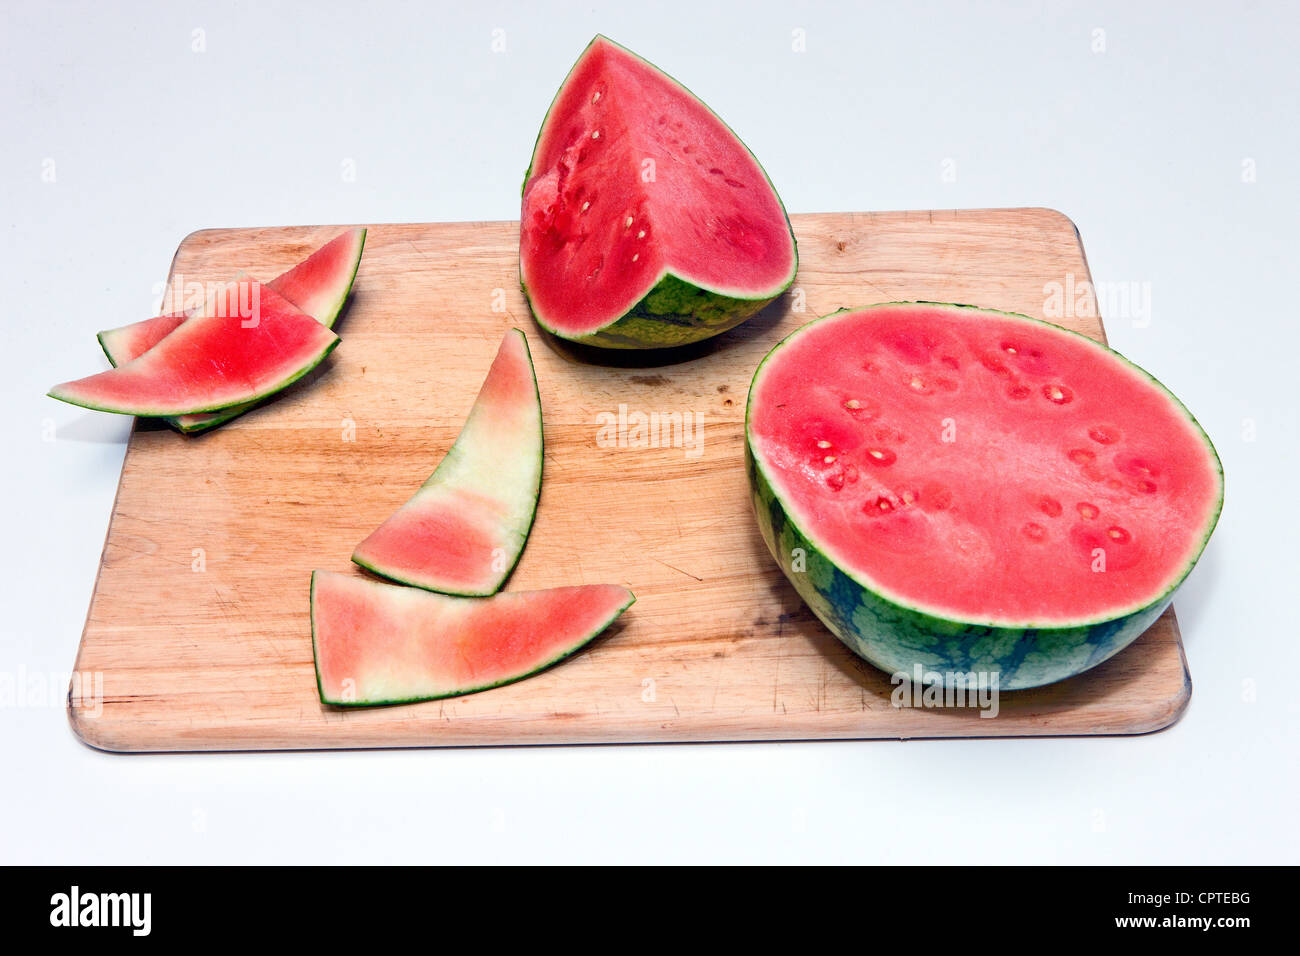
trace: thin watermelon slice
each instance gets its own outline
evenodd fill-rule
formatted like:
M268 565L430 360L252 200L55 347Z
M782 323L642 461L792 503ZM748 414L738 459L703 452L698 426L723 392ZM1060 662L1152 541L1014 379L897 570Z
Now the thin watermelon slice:
M294 267L266 284L297 307L331 329L351 290L364 247L367 232L365 228L355 227L332 239ZM194 313L190 311L166 314L98 333L98 339L111 364L115 367L142 355ZM169 422L183 432L190 433L207 430L253 408L256 403L247 403L217 412L171 418Z
M312 576L311 603L313 646L319 694L323 703L339 706L363 706L420 701L472 693L523 679L574 653L609 626L635 599L630 590L615 585L593 585L507 593L484 599L452 597L331 572L315 571Z
M616 349L681 345L713 336L746 320L791 285L797 268L796 244L783 206L761 165L729 127L687 89L640 57L598 35L580 56L551 104L538 138L523 189L520 254L521 283L539 324L559 337Z
M774 556L807 604L848 647L884 670L911 676L917 666L947 675L996 670L1002 690L1041 685L1087 670L1128 645L1160 615L1201 554L1222 510L1222 468L1209 438L1182 404L1150 375L1087 337L1024 316L931 303L891 303L825 317L801 328L771 351L755 373L746 413L749 472L760 529Z
M513 328L505 336L462 431L438 467L416 494L358 546L351 559L361 566L389 578L426 589L467 596L495 594L517 563L533 521L541 482L543 449L541 405L526 336Z
M93 409L131 415L160 417L218 410L253 401L279 391L309 372L338 344L338 336L272 290L250 279L223 285L211 295L203 309L139 357L118 367L89 377L55 386L48 394L60 400Z

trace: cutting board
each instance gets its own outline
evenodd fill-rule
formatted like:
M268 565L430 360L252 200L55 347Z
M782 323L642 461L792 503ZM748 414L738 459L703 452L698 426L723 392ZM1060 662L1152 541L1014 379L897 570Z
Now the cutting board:
M276 400L206 435L185 437L156 422L138 421L131 435L75 670L90 693L68 704L74 732L91 746L117 751L389 747L444 745L1111 734L1152 732L1177 720L1189 700L1190 682L1172 609L1131 647L1090 672L1048 688L1002 694L996 718L981 718L976 708L895 707L889 677L851 655L807 610L766 551L752 517L743 465L743 414L750 377L764 353L801 323L841 307L904 299L963 302L1044 317L1047 283L1083 283L1090 276L1076 229L1066 216L1044 209L794 215L801 266L792 290L742 327L684 351L646 354L593 352L553 340L534 324L518 286L516 222L372 225L349 307L336 327L344 341L322 368ZM544 483L537 520L510 589L606 582L626 584L639 599L621 621L573 658L527 681L462 698L367 710L322 707L314 682L308 600L311 569L349 570L351 549L421 485L453 442L506 328L524 329L535 357L545 419ZM239 271L270 278L340 231L335 227L201 230L182 241L171 268L171 305L191 283L225 280ZM698 447L610 448L599 429L623 404L629 412L692 413L699 427ZM1061 321L1102 339L1100 318L1081 314ZM86 327L85 352L94 366L94 328Z

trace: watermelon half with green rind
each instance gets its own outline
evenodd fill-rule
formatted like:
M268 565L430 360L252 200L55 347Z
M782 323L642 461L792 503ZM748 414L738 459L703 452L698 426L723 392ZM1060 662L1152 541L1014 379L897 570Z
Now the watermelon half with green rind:
M140 416L164 417L220 410L255 401L280 391L312 370L340 342L337 335L269 288L249 279L226 284L213 291L203 308L142 355L108 371L55 386L48 394L59 400L97 410Z
M540 399L527 340L522 330L507 331L460 434L434 472L414 495L356 548L351 560L364 568L402 583L451 594L478 596L496 593L517 563L534 519L542 476L543 434Z
M808 606L854 653L894 675L937 674L950 686L966 674L997 674L999 688L1011 690L1055 682L1094 667L1131 643L1163 612L1205 548L1223 505L1223 473L1215 449L1197 421L1162 384L1115 352L1072 331L1020 315L935 303L889 303L827 316L803 326L775 347L758 367L751 386L746 415L747 467L758 524L771 553Z
M521 680L573 654L603 631L636 600L628 589L613 585L589 585L525 592L507 592L487 598L454 597L333 572L315 571L312 576L311 613L314 657L320 701L334 706L368 706L419 701L462 695Z
M750 317L791 286L797 267L796 243L782 202L756 158L724 122L686 88L637 55L602 36L596 36L573 67L552 102L538 137L523 189L520 250L521 284L539 325L561 338L607 348L654 348L686 344L721 333Z
M301 262L266 284L298 308L328 328L332 328L351 290L363 251L367 232L365 228L355 226L326 243ZM195 310L157 316L114 329L102 331L97 336L103 350L114 367L139 357L181 325ZM200 432L221 424L251 409L256 402L216 412L168 418L171 424L186 433Z

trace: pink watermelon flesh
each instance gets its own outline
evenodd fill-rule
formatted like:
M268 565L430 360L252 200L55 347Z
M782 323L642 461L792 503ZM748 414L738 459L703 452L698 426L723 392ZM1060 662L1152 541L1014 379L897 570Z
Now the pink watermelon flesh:
M1174 588L1200 553L1222 506L1222 474L1213 448L1195 420L1162 385L1115 353L1077 334L1020 316L926 303L900 303L832 316L807 326L776 349L755 375L748 427L755 456L796 523L840 567L897 603L949 619L981 623L1058 625L1106 619L1146 606ZM1104 550L1104 574L1096 567L1098 549Z
M311 609L314 654L320 698L326 704L360 706L441 698L487 689L522 679L575 652L611 624L636 599L626 588L610 585L592 585L500 594L486 599L452 597L331 572L317 571L312 574Z
M338 343L339 337L270 289L249 279L227 284L212 294L203 309L141 356L111 370L53 387L49 394L60 400L94 409L132 415L160 417L216 410L260 399L287 386L315 367Z
M541 407L526 337L517 329L507 331L463 429L441 463L418 492L357 547L351 560L381 575L423 588L460 595L485 595L495 593L518 561L532 523L541 482L543 442Z
M356 227L337 236L299 263L267 284L299 309L331 329L350 292L363 250L367 232L366 228ZM192 315L194 310L155 317L99 333L98 339L110 362L115 367L142 355ZM171 422L183 432L201 431L230 419L252 407L254 402L244 406L235 406L216 413L177 416Z
M102 348L112 365L116 367L142 355L187 320L197 310L189 310L184 312L164 314L114 329L99 332L97 336Z
M669 273L711 292L749 299L772 298L789 284L797 264L786 213L762 168L737 136L695 96L657 68L604 37L596 37L572 69L551 108L539 136L524 193L521 244L521 278L540 323L568 338L592 333L624 316Z

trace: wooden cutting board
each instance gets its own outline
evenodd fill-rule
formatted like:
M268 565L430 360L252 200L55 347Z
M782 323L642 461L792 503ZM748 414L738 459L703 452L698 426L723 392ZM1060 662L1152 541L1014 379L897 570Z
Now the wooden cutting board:
M888 677L853 656L808 612L766 551L752 517L743 465L743 412L750 378L759 360L779 340L808 319L843 307L907 298L968 303L1044 317L1047 283L1080 284L1090 276L1075 227L1064 215L1044 209L794 215L802 266L792 291L741 328L676 354L590 353L546 337L533 322L518 287L516 222L371 226L351 305L336 327L344 341L322 369L275 401L207 435L188 438L154 422L138 422L131 436L76 667L86 688L102 687L102 700L70 701L72 727L88 745L118 751L314 748L538 743L1049 735L1142 733L1170 725L1186 707L1191 686L1172 608L1128 650L1086 674L1051 687L1002 695L997 718L981 719L975 709L894 708ZM311 569L349 570L351 550L426 479L454 439L506 328L525 329L535 358L545 416L546 460L539 513L511 590L608 581L630 586L639 600L617 625L569 661L527 681L458 699L360 711L327 709L317 700L307 602ZM340 231L337 227L202 230L181 242L171 272L173 303L188 283L225 280L241 270L265 279L276 274ZM605 448L598 440L602 412L617 416L621 404L630 412L692 413L700 424L699 447ZM1084 315L1062 321L1099 339L1099 317ZM94 328L86 326L86 362L95 364Z

